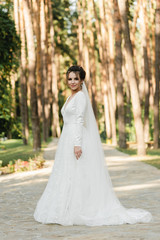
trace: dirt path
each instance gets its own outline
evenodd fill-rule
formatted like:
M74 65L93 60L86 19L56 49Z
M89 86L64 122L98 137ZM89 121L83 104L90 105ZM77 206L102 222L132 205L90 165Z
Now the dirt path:
M133 207L138 208L143 208L150 211L153 215L154 219L153 223L143 224L137 224L131 225L127 224L118 226L105 226L99 227L77 226L63 226L56 224L45 225L37 222L33 219L33 214L36 204L42 193L47 183L53 164L58 139L54 139L48 146L44 152L44 156L47 161L47 167L42 169L30 172L16 173L4 176L0 176L0 240L45 240L49 239L78 240L80 239L87 240L160 240L160 170L139 161L104 144L103 145L104 150L108 167L115 191L121 202L127 208Z

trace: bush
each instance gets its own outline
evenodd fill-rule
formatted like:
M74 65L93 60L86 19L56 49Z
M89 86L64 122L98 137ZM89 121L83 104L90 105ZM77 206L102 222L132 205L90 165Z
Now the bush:
M3 174L7 174L15 172L30 171L42 168L44 167L45 160L43 159L42 155L36 156L36 154L33 158L29 158L29 160L28 161L24 161L20 159L16 160L14 164L13 161L10 161L8 165L4 167L1 167L2 165L2 161L0 160L0 171L1 175Z

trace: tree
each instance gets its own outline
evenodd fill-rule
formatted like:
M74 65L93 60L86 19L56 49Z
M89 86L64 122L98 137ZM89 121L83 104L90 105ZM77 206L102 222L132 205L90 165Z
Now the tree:
M149 46L148 39L148 30L146 18L147 13L146 12L146 3L144 0L140 0L141 4L140 7L141 25L141 35L142 41L141 39L142 45L143 58L143 62L142 66L143 66L142 72L143 70L144 80L144 85L145 99L145 103L144 122L144 136L145 142L148 142L149 140L149 105L150 87L151 76L150 72L149 55L149 49L148 44Z
M40 127L38 112L37 98L36 83L36 77L35 73L36 67L36 58L34 42L33 28L31 16L31 12L30 12L28 0L23 0L23 8L25 24L26 38L27 42L28 60L28 77L30 89L30 96L31 116L32 125L33 141L33 149L36 150L40 149L41 147Z
M77 3L78 20L77 26L78 24L77 31L78 42L79 58L79 65L81 65L82 67L83 63L83 37L82 22L82 13L81 2L78 0Z
M100 24L101 41L102 55L101 60L102 64L103 84L104 93L104 97L105 109L107 105L107 97L108 99L108 105L110 117L110 121L112 133L112 141L113 145L117 145L116 133L116 129L115 112L114 105L112 99L113 95L112 97L111 87L109 79L109 63L108 65L109 53L106 51L109 49L108 44L107 30L106 25L105 8L104 1L102 0L100 0L99 3ZM106 97L105 95L106 93Z
M92 23L92 21L94 14L94 9L92 0L88 0L88 9L89 7L90 11L88 11L88 19L89 39L89 43L90 49L89 47L90 55L90 75L91 81L92 99L92 103L93 109L95 116L95 117L98 122L98 118L97 101L97 97L96 80L96 59L95 46L96 48L95 39L95 28Z
M106 49L105 48L103 53L102 35L101 27L97 12L96 5L94 1L95 0L92 0L93 7L94 11L95 25L96 30L97 34L98 50L98 56L100 63L99 63L101 75L100 87L101 87L103 103L104 105L104 110L105 128L106 134L108 139L110 139L112 135L111 130L111 123L109 111L109 107L108 92L106 79L108 78L108 74L107 69L105 66L105 62L104 58L106 51ZM105 43L105 39L104 37L104 41ZM103 36L105 37L104 33Z
M159 146L159 94L160 88L159 90L160 74L160 1L158 0L156 2L156 9L155 30L155 66L155 74L156 84L154 98L154 148L158 148Z
M46 141L49 135L49 129L48 131L49 125L49 114L48 95L48 88L47 69L47 43L46 39L47 34L46 33L47 31L46 26L45 9L46 1L44 4L44 0L41 0L40 16L41 34L41 55L42 65L41 63L42 71L42 116L43 122L42 120L43 132L43 140Z
M120 16L118 7L117 2L117 0L114 0L114 19L115 23L114 27L115 31L115 54L116 52L115 60L115 64L117 87L117 98L118 116L118 123L119 139L118 143L120 148L126 148L126 142L125 123L125 115L124 102L123 91L124 81L122 71L122 45L122 29Z
M129 82L131 95L133 111L135 125L137 141L138 155L145 155L146 153L144 141L144 133L142 120L141 115L141 110L140 101L139 97L137 84L136 80L136 76L134 64L133 59L133 51L130 37L130 33L127 15L128 15L128 0L118 0L118 4L121 18L123 34L124 36L125 47L124 45L126 52L126 56L128 64Z
M57 78L57 74L55 60L55 47L54 32L53 17L52 12L52 8L51 1L48 2L49 14L50 32L50 43L49 41L50 49L51 65L52 81L52 85L51 87L53 99L52 97L52 110L53 114L52 127L52 136L60 136L59 116L57 113L59 111L58 104L58 89Z
M34 0L32 1L33 7L33 13L34 30L36 37L37 42L36 49L36 66L37 84L37 92L38 110L38 114L41 121L42 113L42 71L41 48L41 32L40 17L40 13L41 1Z
M13 21L9 15L9 13L7 12L5 7L0 6L0 33L1 37L0 46L0 71L1 75L4 74L8 76L10 75L11 71L12 70L16 70L19 64L18 59L18 54L17 54L20 47L20 39L16 32L15 25L14 21Z
M25 34L24 22L23 9L23 5L22 0L20 0L20 28L21 46L21 59L20 78L20 93L21 91L20 100L21 117L22 127L22 134L23 142L24 144L28 144L29 130L29 123L28 114L27 95L27 78L26 73L27 75L27 58L26 53Z
M13 111L12 106L12 98L15 96L12 96L11 91L11 87L10 76L12 72L16 72L19 64L18 60L20 44L20 39L16 32L15 25L14 21L12 20L6 7L4 6L0 6L0 34L1 38L0 43L0 134L6 135L9 136L10 134L11 128L12 130L14 120L11 115L12 111Z

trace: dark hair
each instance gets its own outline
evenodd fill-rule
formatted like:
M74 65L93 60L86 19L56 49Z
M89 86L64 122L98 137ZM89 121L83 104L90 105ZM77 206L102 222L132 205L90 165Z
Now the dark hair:
M80 66L76 65L74 65L70 67L69 68L67 71L66 76L68 80L68 76L70 72L74 72L77 73L78 71L80 79L83 80L85 79L86 73L84 69Z

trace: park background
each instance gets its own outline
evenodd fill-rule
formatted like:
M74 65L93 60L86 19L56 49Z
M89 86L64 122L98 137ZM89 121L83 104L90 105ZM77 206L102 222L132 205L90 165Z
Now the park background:
M120 150L132 154L137 154L141 156L150 155L155 158L147 162L160 167L159 92L160 68L160 0L112 0L108 1L102 0L25 0L0 1L0 110L0 163L3 168L8 164L11 172L15 170L14 162L18 159L17 166L23 164L22 170L27 168L26 161L30 161L33 169L36 161L36 166L41 167L43 163L41 152L51 139L60 137L63 125L63 119L60 111L66 99L71 93L67 86L65 73L70 65L81 65L86 71L86 82L102 142L116 147Z

